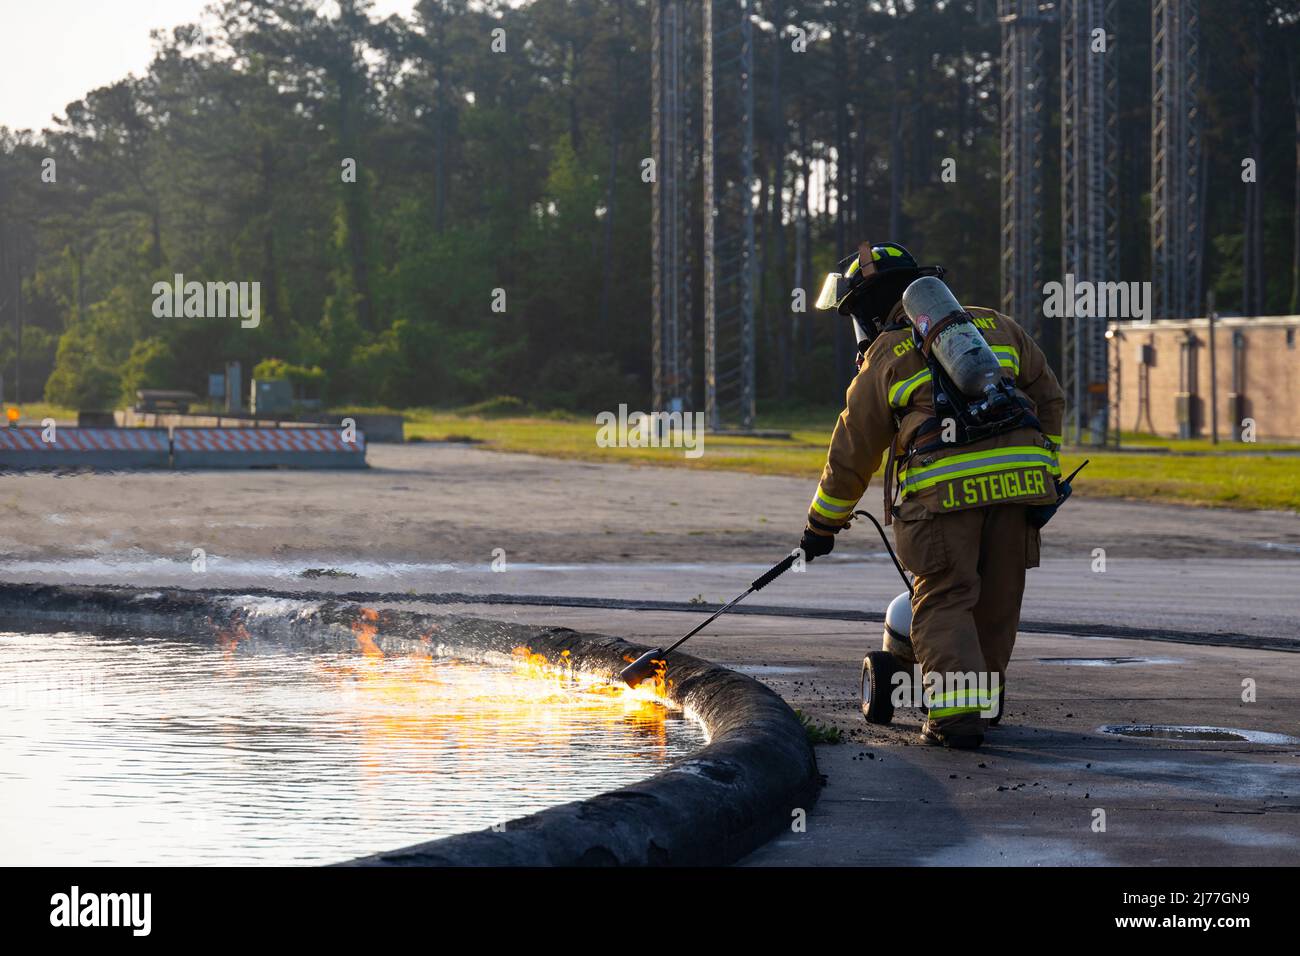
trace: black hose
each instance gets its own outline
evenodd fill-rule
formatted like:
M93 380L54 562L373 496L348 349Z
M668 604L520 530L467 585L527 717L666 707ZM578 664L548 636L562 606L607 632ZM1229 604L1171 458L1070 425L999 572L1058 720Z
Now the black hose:
M871 514L863 509L854 512L854 516L862 516L868 518L876 528L887 551L893 563L904 583L910 597L914 597L914 589L911 581L908 577L905 570L899 561L880 522Z

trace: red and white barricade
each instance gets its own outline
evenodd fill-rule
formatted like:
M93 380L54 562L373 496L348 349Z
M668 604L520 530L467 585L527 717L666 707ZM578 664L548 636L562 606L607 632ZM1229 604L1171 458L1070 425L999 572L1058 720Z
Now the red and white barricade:
M121 468L169 468L170 443L167 429L108 428L12 426L0 428L0 468L57 468L70 467Z
M234 467L286 467L331 468L365 467L365 437L363 433L336 427L270 428L197 428L175 427L172 433L173 466L177 468Z

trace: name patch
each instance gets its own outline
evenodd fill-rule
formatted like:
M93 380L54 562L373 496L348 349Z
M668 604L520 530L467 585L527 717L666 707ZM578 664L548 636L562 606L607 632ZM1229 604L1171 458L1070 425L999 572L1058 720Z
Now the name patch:
M1038 498L1048 495L1046 470L1040 467L1033 467L953 479L937 484L938 492L939 511L957 510L991 504Z

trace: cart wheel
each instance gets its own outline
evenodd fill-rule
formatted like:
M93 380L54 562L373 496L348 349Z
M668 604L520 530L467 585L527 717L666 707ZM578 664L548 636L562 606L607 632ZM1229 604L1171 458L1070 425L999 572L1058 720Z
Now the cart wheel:
M865 657L863 663L861 689L861 707L866 720L871 723L885 725L891 723L894 713L894 707L891 698L891 679L897 665L894 656L884 651L872 651Z

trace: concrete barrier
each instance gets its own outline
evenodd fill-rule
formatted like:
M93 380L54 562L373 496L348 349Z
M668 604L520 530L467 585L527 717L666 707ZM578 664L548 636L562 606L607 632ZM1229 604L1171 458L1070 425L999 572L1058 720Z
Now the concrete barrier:
M55 427L50 434L51 441L44 441L45 430L40 427L14 427L0 428L0 468L24 469L93 468L112 469L169 467L170 443L166 429L85 428L64 426Z
M300 421L323 425L340 425L344 419L351 418L358 429L364 431L370 443L404 443L404 417L398 414L359 413L352 415L313 413L299 416Z
M325 427L317 428L254 429L246 428L178 428L172 432L173 467L178 468L241 468L264 467L317 468L365 468L365 434L357 430L353 442L346 441L343 429Z
M195 428L217 427L226 428L259 428L312 427L323 423L308 423L264 417L258 418L248 414L213 414L137 412L132 408L116 410L113 414L116 424L121 427L150 427L171 429L184 427Z

